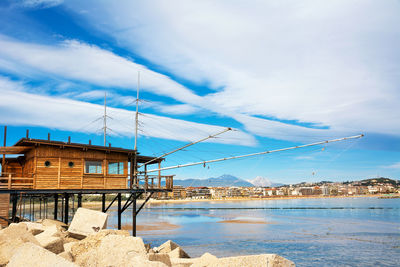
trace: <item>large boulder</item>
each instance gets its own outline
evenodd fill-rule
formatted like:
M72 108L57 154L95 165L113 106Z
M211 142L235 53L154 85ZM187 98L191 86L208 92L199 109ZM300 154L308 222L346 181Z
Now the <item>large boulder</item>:
M218 259L217 257L209 253L205 253L199 258L194 259L194 263L190 266L193 267L199 267L208 266L213 263L217 261Z
M180 246L174 242L170 240L168 240L157 248L153 248L157 251L155 252L164 253L168 253Z
M68 225L63 222L57 220L47 219L42 219L37 221L37 223L39 223L46 227L55 225L58 227L56 228L61 228L65 230L68 228Z
M106 228L108 215L105 213L88 209L82 208L78 208L72 220L68 230L71 236L82 239L91 234L99 232L101 230Z
M130 236L128 231L120 230L110 230L106 229L108 230L101 230L97 233L93 234L90 234L89 236L82 240L78 242L74 242L69 249L71 253L74 258L83 253L85 253L99 246L103 238L109 235L113 235Z
M41 233L35 236L40 245L41 246L46 249L56 254L58 254L64 251L63 242L64 244L64 238L66 235L65 231L59 226L55 224L51 224L53 225L46 226L44 227L44 231Z
M22 245L27 242L30 242L34 244L39 245L38 241L35 238L28 230L27 226L24 224L11 224L10 226L0 231L0 266L7 264L9 260L16 250Z
M33 235L36 235L41 233L45 231L45 227L42 224L34 222L22 222L19 224L25 224L27 226L28 232L29 232Z
M190 258L190 257L182 248L178 246L179 247L177 247L170 252L168 254L170 258Z
M138 237L134 237L130 236L109 234L104 236L100 233L96 236L91 236L73 245L71 249L71 253L76 263L81 266L130 266L130 263L134 257L141 256L148 261L146 257L147 251L142 239Z
M275 254L263 254L259 255L241 256L233 257L219 258L218 260L210 262L207 266L210 267L294 267L295 265L293 262Z
M63 241L64 240L60 237L51 236L45 235L40 234L36 236L37 241L39 242L40 246L56 254L58 254L64 251Z
M168 267L168 265L158 261L151 261L147 259L144 255L137 255L139 256L135 256L128 258L128 260L123 264L125 265L115 265L118 266L137 267Z
M32 243L29 242L22 245L16 250L14 254L11 258L7 266L8 267L34 266L47 267L52 267L56 266L61 267L79 267L71 262L43 248Z
M148 255L147 253L147 259L150 261L157 261L161 262L170 267L171 266L171 262L170 258L168 254L153 253L149 253Z
M170 258L171 264L172 267L189 267L193 265L195 263L196 259L197 258Z

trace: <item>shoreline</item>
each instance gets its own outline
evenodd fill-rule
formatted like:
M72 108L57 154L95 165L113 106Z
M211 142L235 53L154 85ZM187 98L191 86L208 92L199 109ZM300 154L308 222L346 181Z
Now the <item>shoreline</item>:
M352 198L375 197L377 198L382 197L387 197L387 194L370 194L366 195L352 195L330 196L324 196L318 195L312 196L293 196L271 197L255 198L247 197L229 198L207 199L192 199L188 198L184 199L169 199L165 200L151 199L149 201L150 204L158 204L179 203L202 202L222 202L249 201L272 200L284 200L301 199L305 199L340 198ZM394 194L391 196L400 196L400 194Z
M165 204L185 203L206 202L232 202L243 201L278 200L306 199L314 199L337 198L355 198L372 197L385 199L396 198L400 198L400 194L370 194L368 195L353 195L343 196L345 195L337 196L322 196L318 195L312 196L293 196L271 197L256 198L246 197L229 198L207 199L193 199L189 198L183 199L167 199L163 200L155 199L149 199L148 204L158 205ZM82 201L82 207L87 208L101 209L102 201ZM51 207L55 206L53 202L49 202L47 206L51 208ZM39 202L34 204L35 209L39 208ZM137 200L137 203L143 203L144 200L140 199L141 200ZM118 203L114 203L111 207L116 207ZM38 210L35 211L38 212Z

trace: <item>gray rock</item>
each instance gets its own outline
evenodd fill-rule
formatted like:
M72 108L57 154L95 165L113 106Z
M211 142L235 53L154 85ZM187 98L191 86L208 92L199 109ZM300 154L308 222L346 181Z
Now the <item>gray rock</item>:
M36 235L42 233L45 229L45 228L42 224L33 222L21 222L21 224L25 224L27 226L28 232L29 232L33 235Z
M154 248L158 251L156 252L163 253L168 253L177 248L178 247L180 246L178 245L174 242L170 240L168 240L157 248Z
M0 231L0 266L7 264L9 260L17 249L26 242L30 242L34 244L39 245L38 241L35 238L28 230L26 224L11 224L10 226Z
M74 216L68 229L70 235L79 239L82 239L91 234L99 232L101 230L106 228L108 215L105 213L88 209L82 208L78 208Z
M192 267L200 267L207 266L217 261L218 259L217 257L209 253L204 253L200 258L196 258L191 266Z
M65 251L57 255L71 262L73 262L73 258L70 252Z
M150 261L157 261L161 262L170 267L171 266L171 262L170 258L168 254L150 253L147 255L147 259Z
M11 258L7 266L8 267L19 267L23 266L42 267L79 267L71 262L43 248L32 243L29 242L22 245L16 250L14 254Z
M171 266L174 267L188 267L192 266L197 258L171 258Z
M178 246L179 247L177 247L170 252L168 254L170 258L190 258L190 257L182 248Z
M36 236L37 241L39 242L40 246L56 254L58 254L64 251L63 240L61 237L51 236L39 234L39 235Z
M99 234L96 236L89 236L88 238L78 242L72 246L71 253L76 263L81 266L130 266L131 259L138 256L143 256L146 261L148 261L146 257L147 250L146 249L142 239L137 237L109 234L105 236Z

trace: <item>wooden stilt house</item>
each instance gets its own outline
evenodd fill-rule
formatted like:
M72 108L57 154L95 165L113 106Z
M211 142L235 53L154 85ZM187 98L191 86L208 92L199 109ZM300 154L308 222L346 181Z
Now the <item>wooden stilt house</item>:
M2 176L0 182L1 188L52 189L128 189L133 176L134 161L136 164L149 162L153 157L137 155L135 150L120 148L99 146L88 144L84 144L35 139L23 138L11 147L4 147L0 148L0 154L22 154L17 157L7 157L2 168ZM166 185L172 186L172 177L162 177L166 179ZM163 159L156 159L150 164L160 164ZM161 187L161 177L159 176L157 187ZM149 187L148 179L143 183ZM154 178L149 178L153 180L152 184L154 187ZM137 181L133 181L134 184L139 185Z

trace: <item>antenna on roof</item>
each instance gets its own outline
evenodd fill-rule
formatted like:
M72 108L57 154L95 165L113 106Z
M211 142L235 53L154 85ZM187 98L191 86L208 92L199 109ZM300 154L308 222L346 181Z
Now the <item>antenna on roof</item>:
M104 94L104 110L103 123L104 139L104 147L106 146L106 142L107 128L107 118L106 101L106 91Z
M137 165L137 148L138 130L138 118L139 98L140 80L140 71L138 71L137 88L136 108L135 119L135 131L134 150L135 150L134 163L133 168L131 166L131 170L133 169L133 178L134 180L132 184L132 179L131 182L131 188L133 188L133 184L138 184L137 183L137 172L138 174Z
M137 146L138 130L138 108L139 98L140 80L140 71L138 71L137 89L136 107L135 120L135 135L134 150L137 150Z

